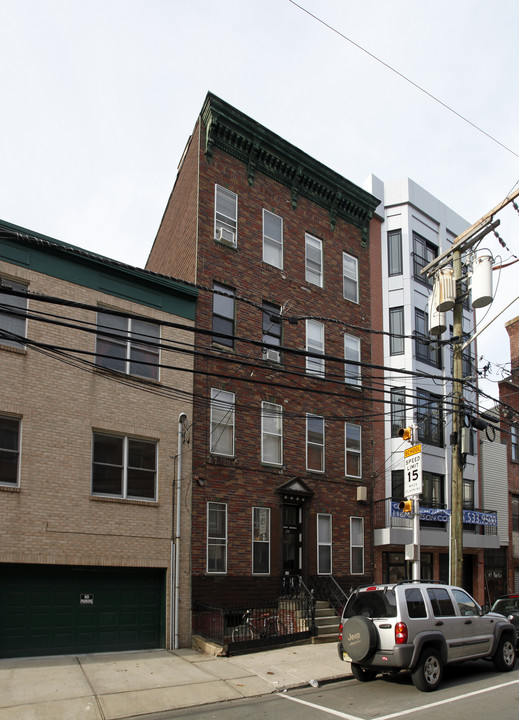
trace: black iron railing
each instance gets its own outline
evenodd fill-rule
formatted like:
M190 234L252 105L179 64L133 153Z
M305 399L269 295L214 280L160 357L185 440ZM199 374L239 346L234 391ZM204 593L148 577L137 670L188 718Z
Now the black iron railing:
M339 616L340 616L348 598L348 594L343 589L331 574L330 576L313 576L311 579L311 586L317 600L326 600Z

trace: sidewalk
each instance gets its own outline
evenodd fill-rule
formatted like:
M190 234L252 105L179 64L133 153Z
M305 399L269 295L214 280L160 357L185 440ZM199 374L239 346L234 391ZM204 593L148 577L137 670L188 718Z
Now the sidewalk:
M350 674L349 664L339 661L335 644L300 645L224 658L205 654L193 649L166 650L56 657L0 660L0 720L114 720L146 714L277 692L286 689L344 677Z

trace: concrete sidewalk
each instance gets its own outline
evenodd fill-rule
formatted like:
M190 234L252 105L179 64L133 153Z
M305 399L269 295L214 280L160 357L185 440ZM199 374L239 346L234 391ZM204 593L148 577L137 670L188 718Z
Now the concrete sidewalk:
M202 653L194 649L166 650L56 657L0 660L0 720L112 720L271 693L286 689L350 676L350 665L339 660L335 644L306 644L224 658Z

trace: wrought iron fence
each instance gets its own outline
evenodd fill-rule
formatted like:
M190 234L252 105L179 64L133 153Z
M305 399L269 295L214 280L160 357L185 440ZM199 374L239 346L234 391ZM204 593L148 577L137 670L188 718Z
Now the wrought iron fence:
M313 576L311 579L311 587L314 592L316 599L327 601L334 610L340 616L349 596L338 583L333 576Z

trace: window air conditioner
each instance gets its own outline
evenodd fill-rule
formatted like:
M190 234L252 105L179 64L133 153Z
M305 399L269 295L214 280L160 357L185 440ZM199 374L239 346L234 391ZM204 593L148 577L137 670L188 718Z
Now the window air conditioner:
M235 243L235 233L232 231L222 226L217 230L217 238L219 241L234 245Z
M280 352L274 349L270 348L264 348L263 351L263 358L266 360L279 363L280 361Z

